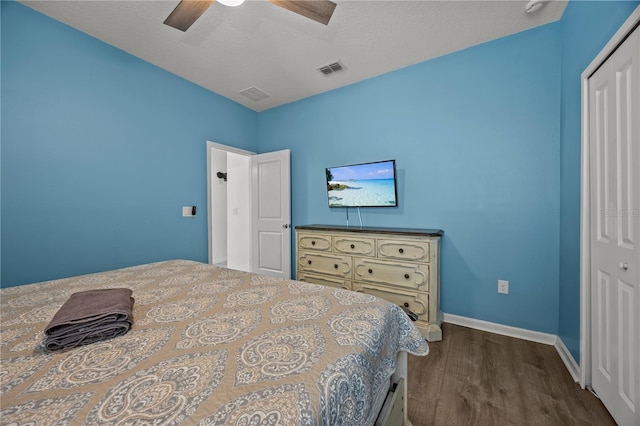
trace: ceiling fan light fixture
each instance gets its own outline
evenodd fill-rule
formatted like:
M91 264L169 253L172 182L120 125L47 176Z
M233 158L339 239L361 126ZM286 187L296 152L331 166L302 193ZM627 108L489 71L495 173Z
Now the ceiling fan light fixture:
M240 5L245 1L243 0L216 0L220 3L226 6L233 7L235 7Z
M328 25L330 19L337 4L329 0L268 0L272 3L297 14L325 25ZM164 20L164 24L179 30L185 32L203 15L215 0L181 0L168 17ZM245 0L217 0L224 5L232 7L238 6L242 4Z

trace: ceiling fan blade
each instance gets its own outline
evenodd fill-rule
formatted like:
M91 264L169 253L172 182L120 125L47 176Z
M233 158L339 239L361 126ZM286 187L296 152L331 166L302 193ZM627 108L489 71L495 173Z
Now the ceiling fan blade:
M316 21L325 25L327 25L337 4L329 0L269 0L270 2L288 10Z
M181 0L180 2L164 22L164 24L175 28L184 32L207 10L214 1L215 0L208 0L204 1L196 0Z

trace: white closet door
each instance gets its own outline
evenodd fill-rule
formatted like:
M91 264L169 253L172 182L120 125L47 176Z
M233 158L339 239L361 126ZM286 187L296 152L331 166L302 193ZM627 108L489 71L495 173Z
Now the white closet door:
M640 425L640 163L640 29L636 28L634 32L589 79L590 142L591 252L591 317L592 387L619 425Z

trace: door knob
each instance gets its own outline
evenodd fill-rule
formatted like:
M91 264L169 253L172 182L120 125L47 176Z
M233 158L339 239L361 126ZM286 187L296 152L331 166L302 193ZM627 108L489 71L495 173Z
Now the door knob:
M619 264L619 268L626 271L628 268L628 263L626 262L620 262Z
M284 224L281 226L285 229L288 229L289 228L289 224Z

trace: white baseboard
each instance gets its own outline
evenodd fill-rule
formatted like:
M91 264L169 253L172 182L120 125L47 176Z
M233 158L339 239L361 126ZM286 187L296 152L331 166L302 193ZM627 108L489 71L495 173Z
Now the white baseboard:
M529 330L471 318L450 314L444 313L443 320L444 322L498 334L513 337L544 344L551 345L555 345L557 340L557 336L551 334Z
M555 346L556 349L567 369L576 383L580 382L581 373L580 368L568 349L565 345L560 337L558 336Z
M523 329L471 318L451 314L443 313L443 322L449 323L489 332L535 342L554 346L565 366L571 375L575 382L579 382L580 376L580 368L561 339L555 335Z

